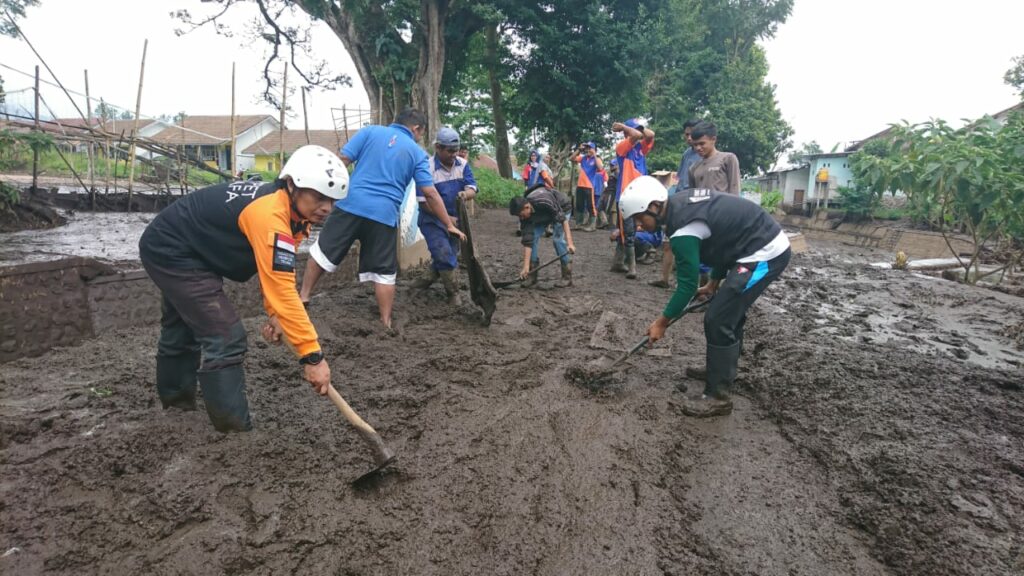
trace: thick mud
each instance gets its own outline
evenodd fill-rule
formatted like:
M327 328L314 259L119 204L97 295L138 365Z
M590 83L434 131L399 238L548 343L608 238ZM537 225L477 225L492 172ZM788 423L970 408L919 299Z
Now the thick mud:
M226 436L212 431L204 412L161 411L153 391L156 327L111 334L78 347L0 366L0 572L7 574L497 574L787 575L860 574L1010 575L1024 572L1024 352L1014 340L1024 319L1023 299L900 272L868 270L854 250L820 246L794 259L790 269L758 302L748 322L733 415L701 422L680 413L681 388L702 386L684 376L683 367L704 363L701 315L681 319L657 348L630 358L612 385L596 391L568 382L567 371L634 343L670 293L647 286L658 266L644 266L638 282L610 273L607 234L577 232L576 287L553 289L558 270L544 270L539 289L501 289L491 327L482 327L480 309L446 307L440 286L420 295L400 287L397 336L379 328L372 293L365 285L314 297L314 310L339 391L400 457L371 489L354 489L349 482L373 467L370 452L329 401L310 392L288 351L260 342L257 318L249 321L248 384L256 431ZM475 228L477 252L494 280L514 277L522 252L511 220L499 211L479 211ZM594 334L606 311L621 321Z

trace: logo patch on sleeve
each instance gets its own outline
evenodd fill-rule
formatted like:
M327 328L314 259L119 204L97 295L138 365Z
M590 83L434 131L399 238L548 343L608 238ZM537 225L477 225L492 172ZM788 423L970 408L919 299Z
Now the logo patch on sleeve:
M296 248L294 239L286 234L274 233L272 237L273 250L272 271L295 272Z

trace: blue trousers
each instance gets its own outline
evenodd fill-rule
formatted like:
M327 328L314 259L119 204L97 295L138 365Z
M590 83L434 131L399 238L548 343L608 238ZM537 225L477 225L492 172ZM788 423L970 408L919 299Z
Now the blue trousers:
M446 229L436 223L422 220L419 224L419 228L425 239L432 258L431 268L439 272L453 270L459 265L457 260L460 246L458 238L451 236Z
M562 263L568 265L571 261L571 255L568 254L568 246L563 227L561 223L555 221L552 225L553 234L552 240L557 257L559 256ZM533 225L532 230L531 255L530 260L533 265L539 264L539 243L545 232L546 225Z

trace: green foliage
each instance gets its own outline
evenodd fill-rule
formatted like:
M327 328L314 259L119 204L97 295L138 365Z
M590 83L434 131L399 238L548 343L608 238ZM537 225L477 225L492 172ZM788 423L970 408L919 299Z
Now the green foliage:
M40 0L0 0L0 13L9 14L13 21L4 18L0 19L0 35L16 37L17 33L15 26L17 20L24 17L26 8L31 7L38 6Z
M1004 82L1016 89L1021 98L1024 99L1024 56L1019 56L1012 59L1013 65L1004 75Z
M20 194L17 188L4 182L0 181L0 210L10 212L14 206L20 203Z
M4 89L4 85L2 75L0 75L0 104L4 104L6 95Z
M495 171L484 168L474 169L474 175L478 184L478 193L475 200L483 206L494 207L506 207L512 198L523 194L524 188L521 182L503 178Z
M774 213L783 200L783 195L781 191L773 190L773 191L762 193L760 203L762 207L769 213Z
M881 204L881 196L868 187L854 183L852 186L840 186L837 191L842 201L842 206L845 210L847 214L857 219L862 219L873 215Z
M941 120L914 125L904 124L892 127L888 153L883 157L865 153L857 159L854 169L859 178L874 190L899 189L906 193L915 212L926 217L930 223L945 234L952 230L964 230L974 241L975 249L968 261L962 262L971 279L970 268L977 265L980 248L989 241L998 240L1019 250L1024 239L1024 152L1024 114L1018 113L1010 117L1004 127L987 116L957 131Z
M652 115L652 128L658 133L658 143L648 161L650 169L676 169L684 146L682 123L689 118L712 120L719 128L719 148L737 154L743 174L754 174L769 169L790 146L791 128L783 119L775 98L775 87L766 82L767 62L757 40L772 37L778 25L785 21L792 8L792 0L670 0L670 9L662 13L660 24L653 26L645 65L650 67L647 88Z
M806 164L802 157L814 154L819 154L823 152L821 147L816 141L813 141L802 144L799 148L792 150L787 157L787 160L790 166L801 166Z

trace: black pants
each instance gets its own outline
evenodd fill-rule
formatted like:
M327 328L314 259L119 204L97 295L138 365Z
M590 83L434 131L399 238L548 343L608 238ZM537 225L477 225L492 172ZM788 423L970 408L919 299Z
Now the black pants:
M165 268L153 263L143 255L142 261L147 273L162 292L161 332L158 347L158 356L173 357L202 350L202 370L210 371L241 364L247 349L247 339L244 327L234 307L223 290L223 278L210 271Z
M769 261L763 262L736 264L729 272L717 291L704 316L705 333L708 345L720 347L732 346L741 342L747 311L770 283L779 277L790 261L792 251L788 248L784 253Z

